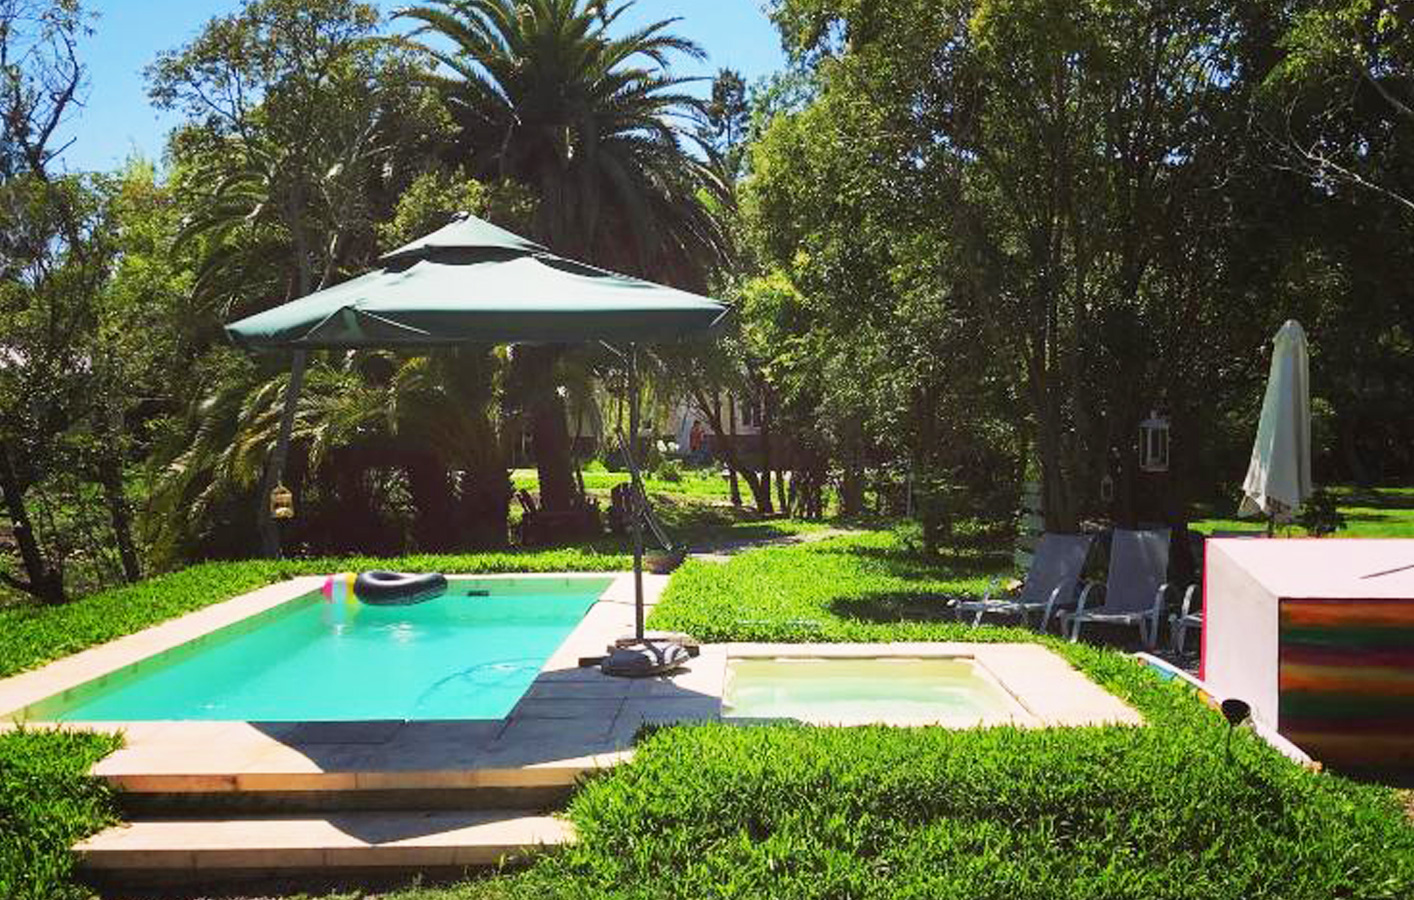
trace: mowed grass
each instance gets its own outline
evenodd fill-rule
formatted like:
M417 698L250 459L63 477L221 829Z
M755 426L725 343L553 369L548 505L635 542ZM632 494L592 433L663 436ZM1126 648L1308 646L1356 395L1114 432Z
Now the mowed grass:
M1017 629L957 627L942 606L944 596L978 589L990 568L1005 568L1005 559L970 550L923 562L891 534L881 533L746 553L723 564L693 563L679 570L650 623L657 628L685 628L706 639L913 639L1040 640L1144 714L1147 726L953 731L938 729L687 726L657 730L642 738L633 761L585 785L568 809L581 841L519 874L392 892L396 900L487 900L491 898L944 898L975 900L1245 900L1249 898L1399 900L1414 896L1414 836L1392 791L1298 768L1247 731L1236 732L1231 759L1225 751L1226 726L1217 713L1116 650L1060 642Z
M1340 486L1329 488L1338 499L1338 508L1346 517L1347 527L1331 535L1337 538L1414 538L1414 488L1362 488ZM1245 532L1265 532L1266 523L1255 519L1239 519L1225 514L1208 516L1190 524L1193 529L1205 533L1216 531ZM1277 534L1283 536L1304 536L1304 530L1295 526L1279 528Z
M715 469L683 469L679 479L668 479L647 475L644 479L645 489L651 494L668 494L696 498L700 500L711 499L730 501L730 482ZM630 482L631 478L628 472L613 472L596 468L583 472L585 490L606 497L614 486ZM517 491L524 489L536 494L540 488L536 469L516 469L512 471L512 483ZM739 486L745 501L750 502L750 492L743 480Z
M993 575L1011 570L1006 553L959 549L930 560L905 551L892 531L878 530L845 539L825 540L816 545L762 548L737 557L726 564L688 561L675 575L650 618L650 627L689 632L702 641L869 641L1026 639L1028 632L994 627L980 631L955 623L946 602L952 597L981 595Z

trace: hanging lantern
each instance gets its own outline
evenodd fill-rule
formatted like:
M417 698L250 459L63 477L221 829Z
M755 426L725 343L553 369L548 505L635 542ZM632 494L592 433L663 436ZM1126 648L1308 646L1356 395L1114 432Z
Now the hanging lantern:
M270 499L270 511L272 518L279 520L293 519L295 515L292 492L281 483L271 490Z
M1141 471L1155 473L1167 472L1169 468L1169 438L1170 424L1168 418L1159 416L1156 411L1151 411L1150 416L1140 424L1140 452L1139 467Z
M1107 503L1113 502L1115 498L1115 483L1111 474L1107 473L1101 478L1100 489L1100 497L1102 502Z

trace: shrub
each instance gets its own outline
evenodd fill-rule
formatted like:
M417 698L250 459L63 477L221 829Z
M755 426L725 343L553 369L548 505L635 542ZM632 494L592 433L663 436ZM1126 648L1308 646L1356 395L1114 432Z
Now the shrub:
M1319 488L1308 498L1299 511L1296 521L1311 537L1323 537L1345 528L1347 524L1346 517L1338 507L1338 500L1335 495L1324 488Z
M59 900L89 897L91 893L69 880L73 864L68 850L74 842L117 820L111 789L85 774L95 762L122 744L118 737L91 733L21 730L0 734L0 896L12 900Z
M665 482L678 483L683 480L683 469L680 461L666 457L660 457L658 462L654 469L649 473L652 477Z

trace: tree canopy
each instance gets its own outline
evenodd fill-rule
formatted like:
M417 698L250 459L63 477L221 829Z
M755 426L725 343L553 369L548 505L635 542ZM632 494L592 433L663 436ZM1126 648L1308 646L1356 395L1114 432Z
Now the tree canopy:
M555 511L587 506L575 466L592 453L613 459L611 396L624 390L624 365L610 354L559 347L468 347L424 357L389 352L313 353L286 468L271 468L289 361L241 355L223 341L221 324L360 274L388 250L470 211L588 263L724 297L736 313L714 346L659 348L646 360L659 440L670 437L661 409L686 408L706 431L737 497L764 514L915 514L937 526L964 509L1008 527L1023 482L1040 482L1049 527L1070 530L1092 521L1183 523L1197 501L1231 501L1247 460L1271 335L1287 317L1302 320L1313 339L1316 477L1376 484L1414 474L1409 396L1414 370L1414 25L1408 3L1361 0L1111 2L1106 0L775 0L768 6L790 64L753 84L732 68L698 80L680 73L706 56L672 18L627 27L628 0L424 0L389 19L359 0L233 0L185 44L160 53L145 70L151 103L178 116L161 163L133 159L113 172L67 173L60 136L86 98L82 39L101 24L77 0L0 0L0 480L4 585L48 603L197 558L254 554L270 478L284 476L300 511L284 529L286 552L445 550L507 543L512 461L533 446L541 504ZM1172 420L1172 470L1159 476L1139 469L1138 426L1153 410Z

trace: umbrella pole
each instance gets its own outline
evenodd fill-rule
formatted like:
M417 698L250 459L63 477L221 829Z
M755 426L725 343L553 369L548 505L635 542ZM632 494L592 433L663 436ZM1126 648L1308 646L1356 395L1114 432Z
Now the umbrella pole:
M272 457L269 461L261 493L258 499L260 528L266 557L279 558L281 551L279 531L270 508L270 493L281 481L286 460L298 401L306 366L306 350L294 350L291 372L285 393L277 441Z
M635 637L640 643L645 639L644 622L644 598L642 569L643 547L642 519L645 511L642 507L641 485L637 477L637 465L634 455L635 440L639 432L639 395L637 349L636 344L630 344L628 355L628 379L630 432L625 451L626 462L634 476L634 489L632 493L631 524L635 601Z

